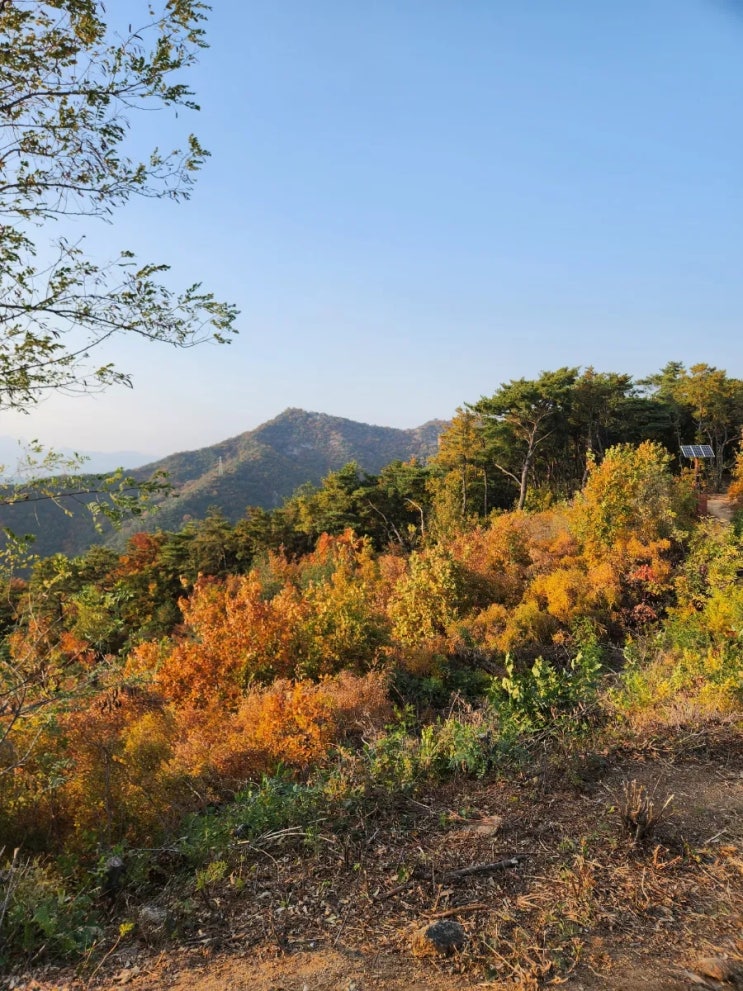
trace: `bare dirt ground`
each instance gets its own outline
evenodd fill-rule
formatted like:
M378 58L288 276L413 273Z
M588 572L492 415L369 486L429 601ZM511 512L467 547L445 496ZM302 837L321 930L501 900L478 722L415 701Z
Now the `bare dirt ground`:
M138 930L101 960L89 960L75 970L43 968L9 977L1 987L40 991L112 991L117 988L204 991L453 991L466 988L529 989L560 985L571 991L680 991L694 987L740 988L737 978L700 985L700 957L718 957L715 968L734 968L743 957L743 731L730 722L660 734L656 740L604 753L588 753L558 761L546 756L514 779L451 783L415 800L401 795L395 806L357 823L341 844L329 822L312 852L277 840L273 846L245 847L239 883L213 889L189 924L168 938ZM420 926L440 918L459 920L467 934L465 948L451 957L415 956L410 938ZM655 803L656 813L672 793L668 816L635 844L620 821L631 782ZM507 858L518 858L517 866L491 866Z
M729 522L732 520L733 512L731 505L726 494L712 494L707 497L707 509L708 513L716 518Z

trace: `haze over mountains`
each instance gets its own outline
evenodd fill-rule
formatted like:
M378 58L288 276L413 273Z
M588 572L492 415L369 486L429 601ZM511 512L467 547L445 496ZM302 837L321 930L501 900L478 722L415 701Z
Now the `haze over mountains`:
M134 450L100 451L75 450L67 447L55 449L64 458L81 457L83 461L81 468L87 473L102 473L111 472L120 467L133 469L149 460L153 455ZM6 435L0 435L0 478L11 480L17 476L20 467L23 463L30 444Z
M257 428L200 450L176 453L131 471L132 476L145 480L158 471L166 472L175 492L162 500L157 512L125 526L123 536L138 530L177 530L190 520L203 518L211 508L218 508L231 523L241 519L247 507L276 508L303 483L319 483L327 474L354 460L368 474L375 474L392 461L415 458L424 461L435 452L445 421L435 420L409 430L375 426L333 416L291 408ZM0 524L18 533L32 533L35 537L34 550L43 557L60 551L72 557L85 551L91 544L123 539L105 523L103 533L97 533L80 497L71 516L48 500L0 507Z

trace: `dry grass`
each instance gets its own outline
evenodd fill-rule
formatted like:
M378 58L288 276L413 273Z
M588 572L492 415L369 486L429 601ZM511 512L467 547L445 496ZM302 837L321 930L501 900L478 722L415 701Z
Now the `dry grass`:
M414 798L399 796L397 802L342 824L323 823L324 841L309 851L287 841L253 849L235 840L235 860L224 880L214 884L209 905L200 905L197 918L179 917L183 943L157 967L225 966L233 957L237 974L251 956L251 987L264 988L262 971L311 949L320 957L347 953L348 973L334 976L333 988L351 986L361 962L399 960L400 983L369 983L368 987L488 988L531 991L553 984L594 991L640 986L669 989L668 977L700 955L734 954L743 914L743 843L740 778L743 767L743 738L728 727L703 750L649 758L648 753L604 755L605 772L589 791L571 786L568 777L557 775L551 789L529 771L509 780L451 782ZM468 936L464 949L451 958L415 962L421 985L410 981L412 933L434 918L458 919ZM96 979L96 987L113 988L116 972L135 963L143 968L154 953L135 940L116 951ZM518 857L515 867L495 872L463 874L463 869ZM679 798L672 823L666 823L667 797L673 791ZM208 991L195 976L190 991ZM624 820L624 837L618 836L617 816ZM158 975L149 970L150 988Z
M635 845L645 843L654 838L660 825L667 817L668 811L675 797L671 794L657 804L654 792L648 790L646 786L634 779L623 783L618 796L615 801L622 835L630 840Z

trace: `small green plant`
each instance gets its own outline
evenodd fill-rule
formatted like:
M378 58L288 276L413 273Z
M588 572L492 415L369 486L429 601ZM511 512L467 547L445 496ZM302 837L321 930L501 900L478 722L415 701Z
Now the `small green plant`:
M586 649L579 652L566 667L558 667L541 657L537 658L529 670L517 671L513 659L508 655L505 662L506 676L494 684L491 690L491 698L498 711L505 726L511 726L521 732L532 732L563 725L568 722L577 727L586 722L579 714L594 700L601 664L598 650Z
M370 779L375 786L406 791L411 789L420 776L419 746L416 740L411 734L405 724L390 728L367 748L364 754Z
M460 773L480 777L486 773L492 761L492 733L485 723L473 718L474 714L469 718L464 718L452 716L441 722L424 727L421 733L419 753L420 766L429 773L437 774L442 776L453 773Z
M392 697L401 702L403 706L409 708L419 719L432 711L441 711L449 708L453 694L473 703L482 698L487 689L489 679L486 673L442 656L432 672L424 676L414 674L402 668L398 668L393 675L391 685Z
M228 865L226 861L222 860L217 860L206 864L204 868L196 872L195 887L195 891L204 901L209 907L216 888L224 880L228 872Z
M226 861L220 860L211 862L196 873L196 891L199 892L207 890L225 879L228 867Z
M260 782L249 786L235 796L234 802L225 810L214 809L194 815L187 819L183 837L179 845L180 850L191 863L201 869L213 861L223 859L225 852L238 840L252 842L267 834L293 827L304 827L308 834L313 824L322 816L327 803L319 775L317 781L301 782L295 780L289 770L280 767L275 775L263 777Z

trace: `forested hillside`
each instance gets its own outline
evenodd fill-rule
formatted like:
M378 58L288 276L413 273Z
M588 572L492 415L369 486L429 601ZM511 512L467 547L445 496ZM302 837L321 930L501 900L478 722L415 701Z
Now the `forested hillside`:
M7 579L2 608L2 739L0 743L0 835L7 851L16 849L3 915L6 960L32 953L73 956L107 944L104 913L145 902L187 929L250 882L265 845L279 836L301 844L335 843L349 871L368 854L374 817L448 778L529 778L536 759L563 771L638 743L650 732L668 736L711 722L738 726L743 693L742 383L712 368L671 366L641 387L620 376L566 369L507 385L458 411L430 462L393 460L371 475L348 463L273 509L252 508L235 523L216 511L177 529L135 534L122 552L97 545L78 558L58 554L36 562L27 580ZM300 457L296 425L307 417L293 411L261 431L279 457ZM572 928L569 936L544 943L544 966L558 973L576 964L583 939ZM700 488L717 486L728 478L732 524L700 515ZM695 472L677 457L676 440L709 442L715 456ZM646 829L653 800L638 785L628 805L629 829ZM119 938L150 939L146 921L130 924L125 916ZM339 431L334 457L349 453L347 435ZM247 441L220 447L224 463ZM356 428L356 452L374 428ZM193 469L174 460L181 481Z
M277 510L300 486L318 486L327 474L355 462L358 477L377 474L388 464L413 460L424 466L436 454L425 489L437 502L436 519L487 515L491 511L569 497L584 484L589 463L615 444L656 440L672 454L677 470L682 464L680 445L696 441L711 444L715 458L705 466L707 487L719 489L737 451L743 414L743 384L725 372L702 363L689 369L672 361L659 372L637 382L624 373L562 368L533 380L505 382L493 395L462 405L449 425L441 419L410 430L379 427L292 408L256 429L207 448L175 454L127 474L135 483L164 474L172 489L150 500L157 512L126 524L118 534L100 514L95 528L86 512L64 512L86 504L107 503L99 477L67 477L54 483L57 500L39 499L35 488L5 487L0 512L0 524L19 534L32 534L40 557L59 552L75 556L94 544L107 543L122 550L127 538L139 530L175 531L213 510L235 524L250 510ZM381 508L368 509L382 526Z
M35 486L5 486L0 492L4 505L0 504L0 524L19 534L33 534L35 551L41 557L60 552L71 556L82 553L93 544L110 543L123 548L127 536L140 530L178 529L190 520L203 519L210 509L217 509L226 519L236 523L250 506L265 509L277 507L302 484L318 484L327 473L353 461L364 471L377 472L390 461L416 458L423 461L436 452L438 437L445 424L438 420L410 430L372 426L329 415L290 409L260 427L206 448L176 454L125 473L133 481L128 490L136 492L136 483L164 474L172 490L149 503L158 513L138 518L135 524L125 524L122 533L117 533L104 516L92 520L89 512L79 511L83 506L107 505L107 484L95 475L66 476L54 482L55 501L38 497L38 490L45 491L44 481Z

